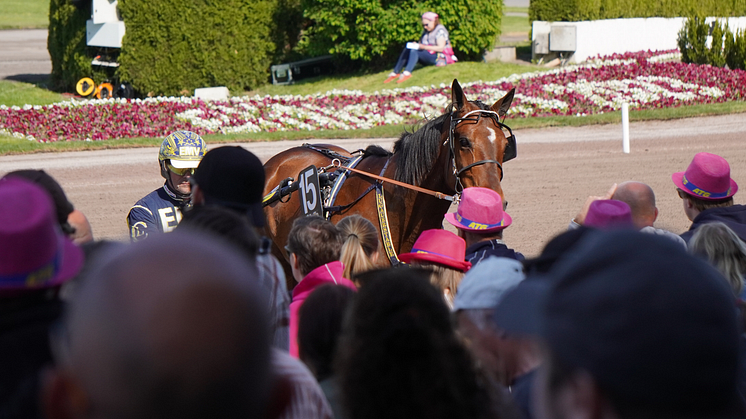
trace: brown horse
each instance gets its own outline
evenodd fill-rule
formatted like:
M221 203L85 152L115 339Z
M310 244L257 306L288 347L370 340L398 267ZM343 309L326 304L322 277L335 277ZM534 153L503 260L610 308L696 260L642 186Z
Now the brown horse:
M452 84L452 102L444 114L428 122L414 133L405 132L395 144L393 154L376 146L368 146L356 169L449 195L458 194L464 187L478 186L491 188L503 196L501 185L503 161L515 157L515 140L510 129L499 121L498 116L504 116L512 102L515 88L490 107L478 101L469 102L457 80ZM452 202L385 182L383 188L390 233L397 254L409 251L422 231L442 227L442 220ZM277 154L265 163L266 182L265 195L287 177L296 177L301 170L311 165L321 168L330 166L335 153L347 157L352 156L347 150L331 145L315 145L311 147L296 147ZM380 229L375 193L368 193L378 181L357 173L348 173L347 179L338 193L334 205L343 206L330 214L330 220L335 223L344 216L356 213L368 219ZM291 274L287 262L289 257L284 249L293 220L302 215L300 192L293 192L289 198L265 206L266 232L273 242L273 253L286 265L286 273ZM385 259L384 248L379 246L380 259ZM288 284L294 284L292 277L288 277Z

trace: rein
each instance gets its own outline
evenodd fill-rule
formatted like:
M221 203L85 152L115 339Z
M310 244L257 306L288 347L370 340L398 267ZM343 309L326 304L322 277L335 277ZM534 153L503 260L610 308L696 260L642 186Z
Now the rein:
M335 168L347 170L384 182L388 182L395 185L433 196L439 199L455 202L459 202L459 193L452 196L439 192L419 187L381 176L350 167L342 166L339 159L332 160L332 164Z

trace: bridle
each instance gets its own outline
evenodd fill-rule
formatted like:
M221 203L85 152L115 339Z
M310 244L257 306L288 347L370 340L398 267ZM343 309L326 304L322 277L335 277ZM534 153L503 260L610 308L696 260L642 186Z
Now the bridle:
M500 115L495 111L479 109L468 112L459 118L454 118L454 111L451 111L450 118L450 127L448 141L450 150L453 173L456 178L456 184L454 188L458 194L464 189L460 177L462 173L476 166L489 163L493 163L497 165L500 171L500 182L503 178L503 168L501 163L493 159L486 159L475 162L458 169L456 163L456 157L454 141L454 133L457 124L467 121L477 124L483 116L491 119L502 131L506 129L510 134L507 138L507 144L503 153L503 163L515 158L517 154L516 140L511 128L499 121Z

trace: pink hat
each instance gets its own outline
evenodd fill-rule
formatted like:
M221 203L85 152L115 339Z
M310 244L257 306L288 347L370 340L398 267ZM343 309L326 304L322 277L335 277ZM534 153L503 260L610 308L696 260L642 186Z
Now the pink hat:
M422 18L427 20L434 21L437 17L438 19L438 14L437 14L433 12L429 11L422 14Z
M470 231L486 232L490 232L503 229L509 226L512 222L512 218L506 213L503 210L502 198L498 193L490 189L479 187L469 187L464 190L456 213L449 213L445 214L446 220L457 228Z
M730 168L728 163L723 157L709 153L703 152L695 155L692 161L685 172L679 172L672 174L672 181L678 188L691 195L704 200L716 200L728 198L734 195L738 191L738 186L734 180L730 178Z
M584 226L607 230L611 229L628 228L632 228L633 226L630 207L626 202L610 199L608 200L597 200L591 203L583 224Z
M73 277L79 272L83 262L83 252L60 232L51 198L42 188L24 179L10 177L0 181L0 296L11 295L23 290L40 289L56 286Z
M464 240L453 233L440 229L430 229L422 232L414 244L411 252L399 255L399 258L406 263L413 261L423 261L430 262L442 265L465 272L471 267L471 263L465 260L465 252L466 246Z

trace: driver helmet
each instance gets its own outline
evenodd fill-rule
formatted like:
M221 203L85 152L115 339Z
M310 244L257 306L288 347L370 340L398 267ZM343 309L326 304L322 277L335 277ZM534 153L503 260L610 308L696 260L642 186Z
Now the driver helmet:
M197 168L207 149L205 141L196 133L189 131L176 131L165 138L161 145L158 157L161 168L161 173L164 178L168 179L168 171L166 166L168 162L175 168L180 169Z

